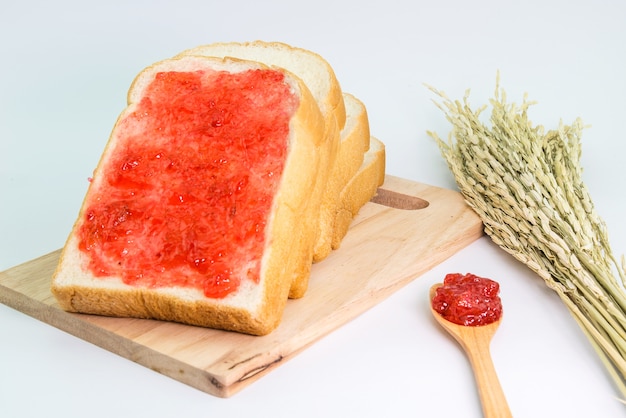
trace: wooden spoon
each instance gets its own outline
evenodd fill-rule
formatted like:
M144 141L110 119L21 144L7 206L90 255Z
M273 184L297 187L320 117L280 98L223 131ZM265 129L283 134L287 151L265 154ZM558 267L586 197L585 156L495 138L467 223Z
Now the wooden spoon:
M480 326L466 326L456 324L447 320L434 310L431 302L431 311L437 322L457 340L466 353L473 369L482 405L484 418L503 418L512 417L511 413L492 361L489 347L492 338L500 324L501 319L493 323ZM430 301L434 297L436 290L442 284L434 284L430 290Z

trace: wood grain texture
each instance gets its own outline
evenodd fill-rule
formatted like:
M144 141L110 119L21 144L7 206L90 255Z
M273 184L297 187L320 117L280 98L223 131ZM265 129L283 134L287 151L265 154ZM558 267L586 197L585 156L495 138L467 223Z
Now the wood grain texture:
M288 301L281 325L271 334L259 337L152 320L114 318L68 313L61 310L49 290L50 280L60 254L59 250L0 273L0 302L121 356L207 393L221 397L229 397L266 374L316 341L351 320L474 241L482 235L482 222L466 204L458 192L426 185L387 175L381 196L388 196L393 207L385 205L385 199L367 203L354 220L340 248L323 261L314 265L307 293L302 299ZM404 194L409 202L405 205L398 204ZM399 210L399 206L417 208Z

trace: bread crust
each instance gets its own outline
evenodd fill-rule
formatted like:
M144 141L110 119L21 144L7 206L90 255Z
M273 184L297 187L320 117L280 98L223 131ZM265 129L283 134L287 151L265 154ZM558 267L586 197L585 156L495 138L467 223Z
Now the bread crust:
M349 181L342 190L340 194L339 204L334 219L333 226L332 249L335 250L339 248L341 243L347 232L352 221L359 211L362 206L375 196L378 187L383 184L385 176L386 162L385 147L383 143L375 137L370 137L370 147L366 154L363 162L357 173Z
M362 102L353 95L344 92L344 103L346 104L347 114L346 124L341 132L338 155L332 169L323 194L319 220L320 234L316 243L313 256L313 262L319 262L326 258L332 250L333 232L336 215L339 209L341 191L359 169L364 159L365 154L369 147L370 141L370 133L369 122L366 108Z
M271 216L267 224L266 245L260 282L252 293L251 301L231 303L229 297L222 300L209 299L193 292L178 293L167 289L140 288L123 284L120 278L98 279L83 268L86 255L79 250L76 235L89 194L88 190L77 219L62 252L60 260L52 279L51 290L61 307L67 311L121 317L151 318L258 335L266 335L279 325L292 282L292 275L310 271L310 263L291 250L313 248L317 235L315 229L302 230L301 214L310 212L312 207L319 207L320 201L306 191L313 187L321 163L320 148L324 143L324 118L315 100L306 85L297 77L285 70L288 79L299 96L299 105L290 122L290 138L287 158L278 192L274 198ZM134 79L128 94L128 107L119 115L94 174L101 170L105 161L115 151L117 130L122 119L133 110L150 78L157 71L167 69L195 69L206 66L231 71L242 68L267 68L263 64L230 58L222 59L192 56L185 56L162 61L147 68ZM293 231L302 231L297 236Z

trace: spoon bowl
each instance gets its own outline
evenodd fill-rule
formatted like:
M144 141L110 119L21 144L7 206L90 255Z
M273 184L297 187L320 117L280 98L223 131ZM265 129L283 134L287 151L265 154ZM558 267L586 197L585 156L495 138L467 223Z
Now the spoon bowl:
M446 319L434 309L430 302L430 309L436 321L461 345L468 357L474 373L483 410L484 418L503 418L512 417L511 413L492 361L490 353L490 343L501 322L501 318L491 324L476 326L468 326L456 324ZM442 284L435 284L430 289L429 300L431 303L437 289Z

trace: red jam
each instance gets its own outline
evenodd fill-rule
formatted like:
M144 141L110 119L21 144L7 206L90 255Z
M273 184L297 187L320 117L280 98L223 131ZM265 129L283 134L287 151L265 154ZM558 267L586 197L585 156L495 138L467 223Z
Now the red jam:
M499 286L498 282L469 273L464 275L456 273L446 275L442 286L436 289L436 293L432 300L432 307L447 320L460 325L473 326L487 325L500 319L502 312L501 300L499 296Z
M283 171L287 150L290 118L298 105L298 99L287 85L281 72L272 70L251 70L236 74L209 70L194 72L165 72L157 74L134 112L119 121L119 137L115 151L104 166L99 179L93 179L79 232L79 248L88 255L90 271L97 277L116 276L128 284L147 287L181 286L199 289L208 297L223 298L237 289L242 280L259 281L261 259L265 242L266 221Z

